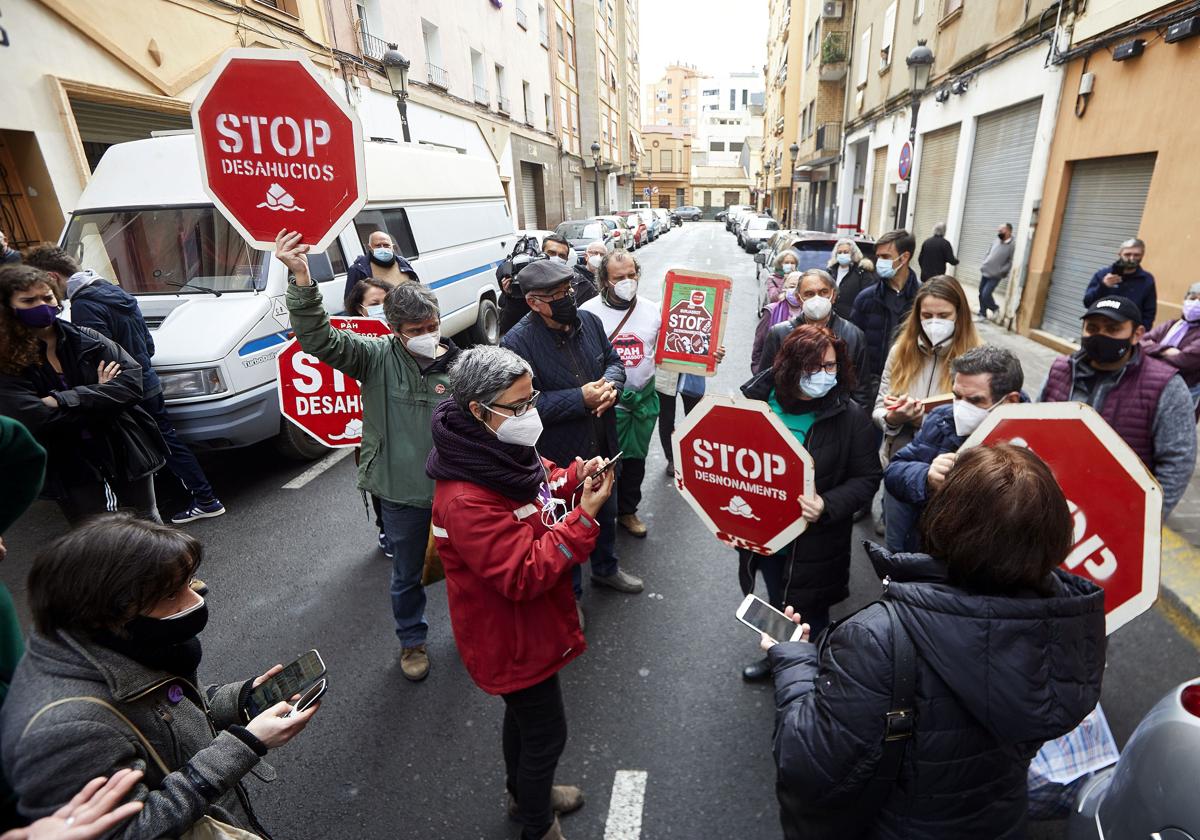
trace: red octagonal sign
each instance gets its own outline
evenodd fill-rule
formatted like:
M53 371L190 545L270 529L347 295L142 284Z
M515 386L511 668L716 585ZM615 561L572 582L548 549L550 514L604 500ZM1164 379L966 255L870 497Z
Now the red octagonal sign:
M708 396L690 413L674 433L672 440L677 488L717 538L731 546L769 555L782 549L806 529L798 498L814 494L813 462L810 455L764 402L724 396Z
M993 412L961 448L1006 442L1028 447L1047 463L1066 496L1074 524L1073 547L1061 567L1097 583L1105 589L1106 629L1109 634L1149 608L1158 596L1161 552L1162 491L1147 468L1115 431L1090 406L1075 402L1004 405Z
M327 446L335 448L361 445L363 423L360 385L357 381L303 351L297 340L292 338L277 355L278 387L281 413L310 436ZM392 333L387 324L377 318L356 318L334 317L329 320L334 328L372 336L386 336Z
M283 228L299 231L315 251L323 251L366 202L363 134L356 114L326 88L307 56L291 51L249 48L227 50L207 78L192 106L192 120L199 153L203 187L224 216L256 249L273 250L275 235Z

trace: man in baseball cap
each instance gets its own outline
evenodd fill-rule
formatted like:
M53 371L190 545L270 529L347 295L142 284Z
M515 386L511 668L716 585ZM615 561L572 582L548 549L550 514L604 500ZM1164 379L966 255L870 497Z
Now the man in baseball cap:
M1082 317L1083 325L1081 349L1072 355L1057 358L1051 368L1039 401L1080 401L1093 407L1141 458L1162 486L1164 520L1184 493L1195 465L1196 445L1195 417L1189 390L1175 367L1145 353L1138 345L1146 331L1139 306L1125 297L1110 296L1094 300Z

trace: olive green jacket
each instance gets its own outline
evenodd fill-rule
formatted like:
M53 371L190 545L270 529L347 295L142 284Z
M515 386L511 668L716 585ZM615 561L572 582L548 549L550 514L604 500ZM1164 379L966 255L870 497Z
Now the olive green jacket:
M357 487L380 498L402 505L431 508L434 483L425 473L426 460L432 448L431 419L435 405L449 395L448 368L458 351L451 341L443 340L449 351L423 370L395 336L379 337L365 336L331 328L317 284L307 286L289 285L285 299L295 333L303 350L360 382L363 408L363 430Z

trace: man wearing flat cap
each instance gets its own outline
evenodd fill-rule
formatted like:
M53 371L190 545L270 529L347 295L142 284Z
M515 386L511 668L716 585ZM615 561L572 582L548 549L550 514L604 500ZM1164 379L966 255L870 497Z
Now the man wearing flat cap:
M1142 324L1142 310L1131 300L1116 295L1095 299L1084 314L1081 349L1072 355L1058 357L1052 366L1039 401L1077 401L1086 403L1096 410L1138 455L1155 476L1163 491L1163 516L1164 520L1184 493L1194 468L1196 457L1196 429L1191 396L1176 367L1147 354L1139 345L1147 329Z
M625 382L625 369L596 314L578 311L572 284L573 273L569 266L548 260L529 263L520 273L520 284L530 311L502 338L502 345L523 357L532 366L535 389L541 393L538 408L544 429L536 447L542 456L558 464L568 464L575 458L613 457L618 453L615 408ZM591 583L631 594L643 591L642 580L620 569L615 553L616 505L615 495L605 505L598 516L601 532L591 557ZM580 566L574 567L576 598L582 594Z

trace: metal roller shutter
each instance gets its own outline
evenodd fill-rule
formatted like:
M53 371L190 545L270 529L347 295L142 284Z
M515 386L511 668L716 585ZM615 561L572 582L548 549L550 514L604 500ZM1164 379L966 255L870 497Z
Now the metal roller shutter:
M1155 164L1155 154L1078 161L1074 164L1041 325L1042 330L1076 341L1080 334L1080 317L1085 310L1082 301L1089 280L1097 269L1112 261L1119 242L1137 236Z
M869 235L876 238L883 232L887 230L888 226L880 227L880 218L886 181L887 147L882 147L875 151L869 214L863 226Z
M520 200L521 218L520 222L523 229L538 229L537 196L537 178L538 174L536 165L522 161L520 164L521 176L520 186L521 190Z
M922 136L912 233L919 243L931 235L934 225L946 222L951 195L961 124L956 124Z
M978 121L957 252L960 262L955 275L960 281L978 285L980 279L979 268L997 234L997 227L1007 221L1019 229L1022 221L1019 217L1026 189L1041 103L1041 98L982 116ZM999 294L1007 294L1008 279L998 286Z
M179 130L192 130L191 117L186 113L168 113L120 106L71 98L69 103L82 141L110 145L117 143L149 138L152 131Z

